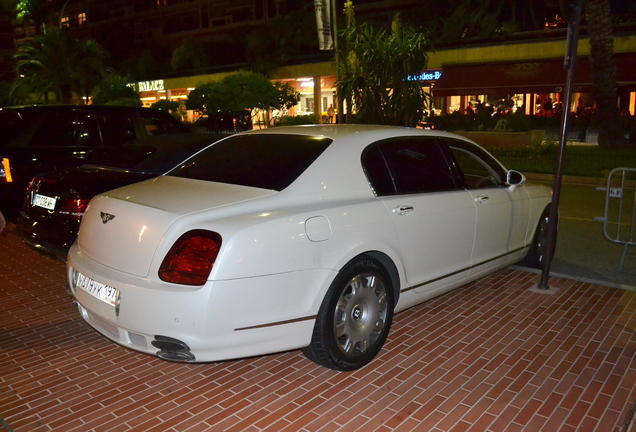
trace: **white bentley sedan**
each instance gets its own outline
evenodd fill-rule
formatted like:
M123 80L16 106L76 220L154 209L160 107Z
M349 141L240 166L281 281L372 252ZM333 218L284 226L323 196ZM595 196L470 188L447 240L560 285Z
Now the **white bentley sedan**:
M527 184L519 172L507 170L488 153L471 141L450 133L383 126L331 125L276 128L231 136L206 148L162 176L101 194L91 201L81 225L78 240L69 252L67 267L70 286L83 318L99 332L121 345L170 360L191 362L214 361L302 348L307 357L329 368L348 371L365 365L380 351L389 331L394 313L525 258L534 263L541 261L550 189Z

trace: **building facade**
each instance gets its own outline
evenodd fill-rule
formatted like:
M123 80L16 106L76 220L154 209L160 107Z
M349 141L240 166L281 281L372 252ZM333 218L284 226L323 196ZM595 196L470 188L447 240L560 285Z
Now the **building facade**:
M110 51L115 61L124 64L131 59L138 61L148 52L160 65L155 68L139 63L131 75L146 107L161 99L184 101L191 90L202 83L221 79L229 73L252 66L246 50L250 33L271 37L267 26L289 24L285 20L300 11L309 12L313 7L313 0L113 0L106 2L99 0L46 0L59 15L59 24L68 28L76 37L93 37ZM419 80L435 97L435 113L442 113L473 109L476 104L488 104L505 98L514 111L521 109L528 115L551 115L562 108L562 96L565 74L562 63L566 47L565 29L546 28L545 30L521 33L507 40L486 43L470 41L443 47L428 53L428 70L414 71L407 79ZM317 51L315 20L312 26L303 29L302 53L267 71L271 79L291 84L301 95L299 104L286 114L295 115L318 113L324 118L335 105L336 70L332 52ZM636 80L636 27L617 32L614 43L620 109L635 116ZM405 16L423 4L419 0L355 0L356 17L387 23L397 10ZM592 109L590 51L588 40L584 37L579 43L575 95L571 110ZM185 41L197 41L199 52L190 53L191 64L180 68L169 63L173 54ZM184 118L194 120L197 114L183 112ZM269 54L266 44L259 54L266 58ZM33 33L21 29L17 34L26 37Z
M566 42L565 37L551 40L538 40L463 48L448 48L429 53L428 70L417 71L406 79L417 79L434 95L436 114L448 113L472 107L479 103L492 103L499 99L507 99L513 104L512 111L522 109L526 115L555 116L561 107L566 74L563 64ZM281 67L273 72L271 79L290 83L301 95L300 103L288 114L299 115L320 112L322 116L327 115L330 106L335 106L336 67L334 62L325 61ZM636 116L636 34L617 37L614 44L619 107L624 112ZM223 79L229 72L162 79L154 86L146 82L136 84L144 103L148 106L161 99L185 99L190 91L203 82ZM574 86L574 96L570 110L593 109L592 85L589 40L584 38L579 43L576 76Z

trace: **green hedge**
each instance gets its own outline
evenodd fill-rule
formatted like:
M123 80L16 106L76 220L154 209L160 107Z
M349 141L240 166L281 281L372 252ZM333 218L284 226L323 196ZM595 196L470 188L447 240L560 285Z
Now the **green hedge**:
M618 149L607 149L596 146L575 146L566 146L564 166L564 175L595 177L605 177L611 169L618 167L629 167L636 168L636 148ZM551 141L545 141L541 146L523 147L513 149L507 148L492 148L488 150L509 169L514 169L524 172L551 173L555 172L558 149L558 143Z

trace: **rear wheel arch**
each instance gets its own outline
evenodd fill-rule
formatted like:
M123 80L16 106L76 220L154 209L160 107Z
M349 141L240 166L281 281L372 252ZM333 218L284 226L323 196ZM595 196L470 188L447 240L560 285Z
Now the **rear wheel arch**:
M394 304L397 305L400 293L400 276L397 267L392 259L385 253L375 250L364 253L353 259L361 258L365 256L377 262L386 272L390 278L391 286L394 296Z

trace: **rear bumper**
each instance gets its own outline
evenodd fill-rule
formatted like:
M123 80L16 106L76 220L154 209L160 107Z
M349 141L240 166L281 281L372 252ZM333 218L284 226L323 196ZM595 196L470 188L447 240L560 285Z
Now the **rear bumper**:
M84 255L77 246L73 246L68 254L67 269L72 292L79 305L81 316L94 328L113 341L133 349L173 360L186 361L213 361L258 355L304 347L310 342L317 310L315 298L322 295L335 274L329 270L311 270L223 281L210 281L201 287L180 286L118 272L97 263ZM120 290L119 308L100 301L83 290L72 286L73 270ZM156 344L158 334L185 344L193 358L172 358L162 355Z
M28 243L38 249L42 249L55 255L65 258L68 250L75 240L79 229L81 218L73 217L63 217L53 214L38 214L34 212L23 211L18 215L17 226L17 230L21 233Z

